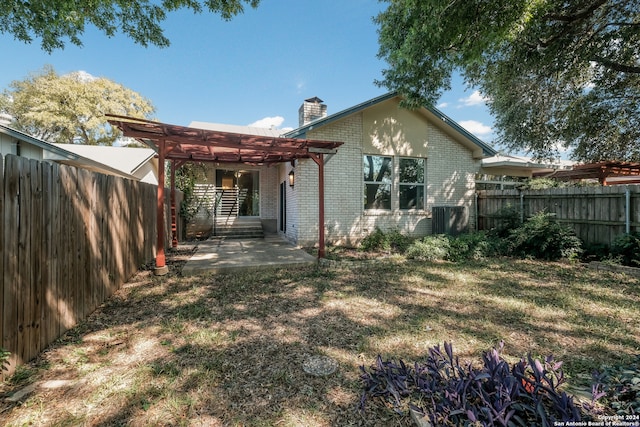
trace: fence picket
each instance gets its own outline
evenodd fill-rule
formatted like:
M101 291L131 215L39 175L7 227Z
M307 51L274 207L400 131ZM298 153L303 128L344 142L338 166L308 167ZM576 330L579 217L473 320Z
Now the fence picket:
M15 368L18 362L17 344L18 326L18 297L19 293L18 274L18 247L19 203L18 199L21 170L21 163L17 157L7 156L5 160L4 193L4 221L3 225L4 231L4 256L3 285L3 333L1 346L12 353L9 359L9 373Z

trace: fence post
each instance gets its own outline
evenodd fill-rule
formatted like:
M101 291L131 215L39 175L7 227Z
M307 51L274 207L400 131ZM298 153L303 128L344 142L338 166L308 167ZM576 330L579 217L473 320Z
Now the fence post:
M523 225L525 216L524 215L524 193L521 189L520 191L520 217L521 225L522 223Z
M630 231L631 213L631 203L630 190L629 185L625 186L625 230L626 234L629 234L631 230Z
M477 190L474 194L474 198L475 216L475 231L478 232L479 228L479 223L478 225L479 220L479 216L478 199L478 195Z

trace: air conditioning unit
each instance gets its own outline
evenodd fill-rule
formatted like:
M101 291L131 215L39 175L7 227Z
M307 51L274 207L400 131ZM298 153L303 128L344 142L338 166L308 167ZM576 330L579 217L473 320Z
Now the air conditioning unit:
M432 234L447 234L455 236L464 232L467 230L468 222L468 216L466 206L434 206L432 209Z

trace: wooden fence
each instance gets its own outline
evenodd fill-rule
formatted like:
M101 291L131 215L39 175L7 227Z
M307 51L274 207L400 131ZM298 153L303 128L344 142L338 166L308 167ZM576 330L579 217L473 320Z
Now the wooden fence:
M491 190L479 191L477 203L478 215L478 229L487 230L500 226L500 209L510 207L521 213L522 219L527 218L540 211L545 211L555 214L558 221L565 225L572 227L585 244L601 244L610 245L616 237L629 231L640 230L640 185L621 186L556 188L543 190Z
M85 318L110 296L144 264L155 257L156 235L156 186L70 167L8 155L3 163L0 157L0 346L11 352L8 375L19 365L28 361L66 331Z

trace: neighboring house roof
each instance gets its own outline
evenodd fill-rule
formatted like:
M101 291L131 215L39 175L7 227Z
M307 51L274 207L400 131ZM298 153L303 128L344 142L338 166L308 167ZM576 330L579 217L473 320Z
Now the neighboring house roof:
M224 132L232 133L253 135L273 137L279 137L285 132L281 129L276 129L245 126L224 124L193 121L189 124L189 128L196 128L200 129Z
M391 92L369 100L331 115L315 120L305 125L284 134L285 137L302 138L306 138L307 132L336 121L361 111L374 105L391 99L400 97L397 93ZM497 151L462 127L435 107L429 106L424 106L423 108L441 120L443 124L470 141L474 145L480 148L484 156L492 156L497 154Z
M496 175L526 176L541 175L552 173L559 170L570 170L573 166L575 162L564 160L560 160L553 162L538 162L526 157L509 155L498 154L491 157L482 159L482 167L485 171L490 173L497 170Z
M69 150L66 144L53 144L34 137L5 125L0 124L0 132L43 150L43 159L86 169L96 172L109 174L131 179L137 180L137 178L131 174L118 169Z
M65 149L86 158L95 160L99 159L100 163L134 176L148 162L153 160L156 154L154 150L149 148L129 147L97 146L73 144L51 144L57 147Z

